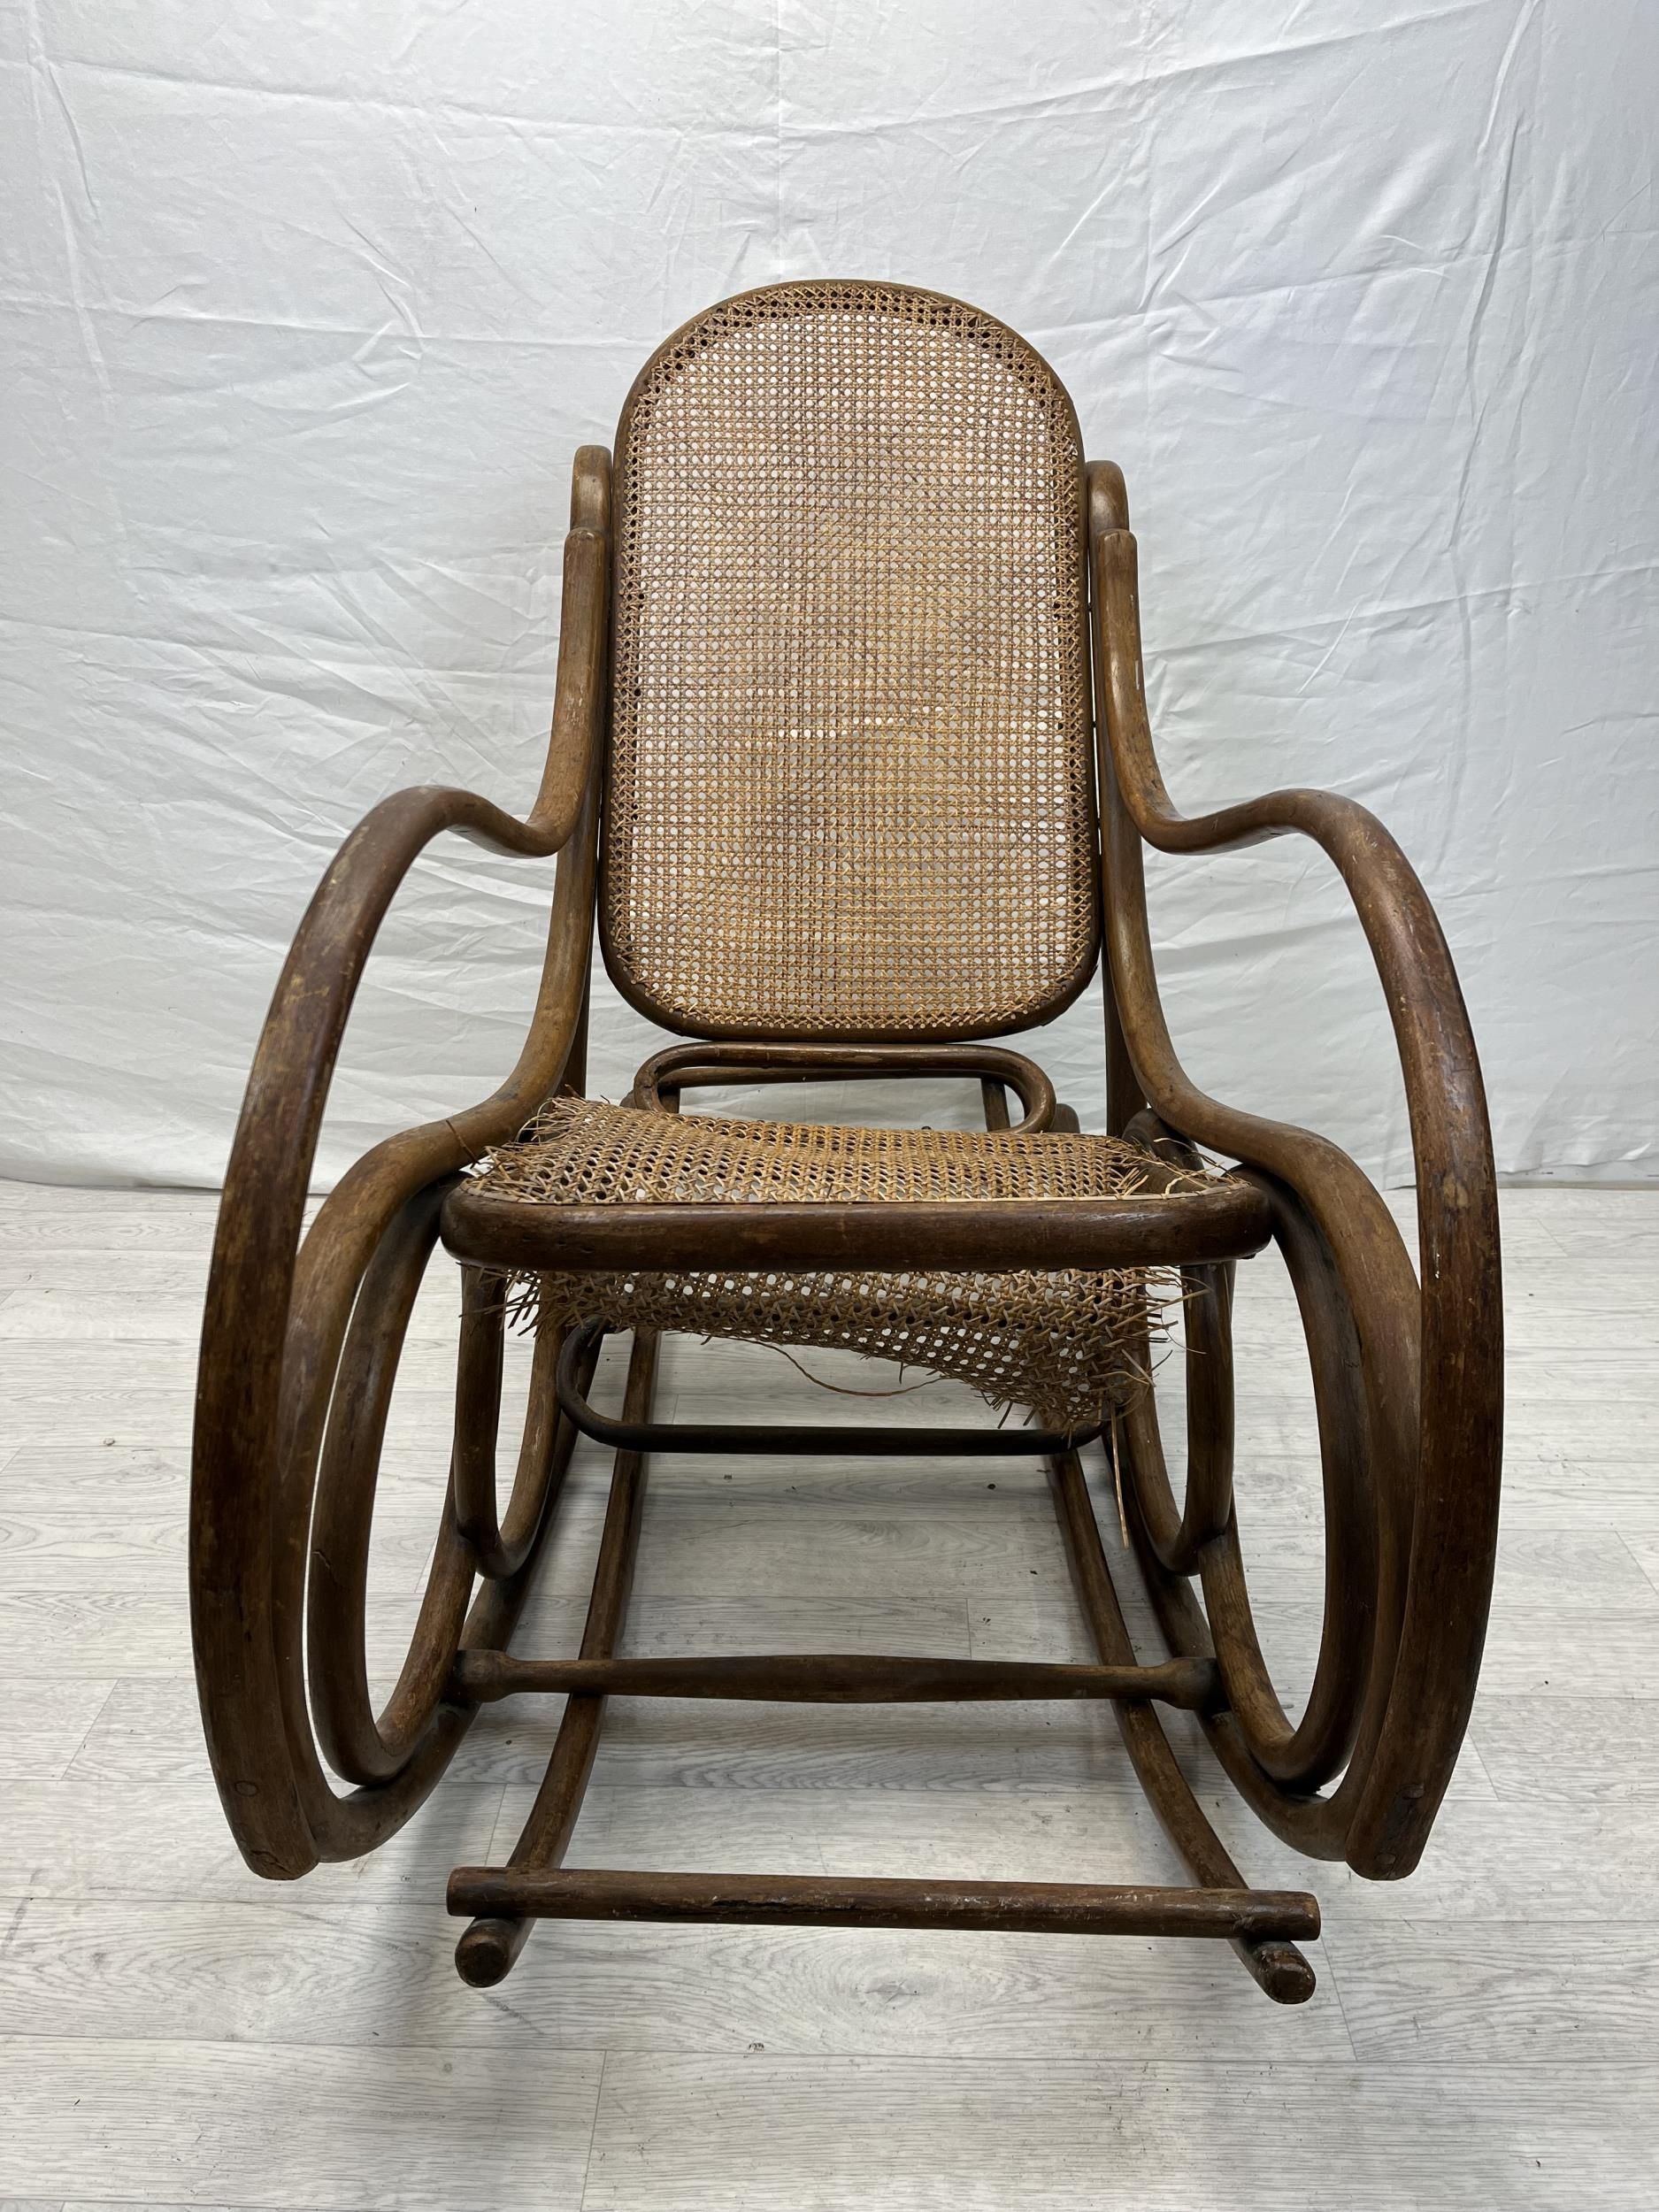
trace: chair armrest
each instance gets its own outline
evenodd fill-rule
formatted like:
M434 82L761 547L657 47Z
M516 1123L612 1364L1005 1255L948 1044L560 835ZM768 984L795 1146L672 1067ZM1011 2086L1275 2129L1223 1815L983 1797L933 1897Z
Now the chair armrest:
M565 559L565 598L549 755L535 803L522 821L472 792L421 786L382 801L351 833L325 874L295 937L260 1039L227 1173L209 1280L196 1399L192 1502L192 1612L204 1710L219 1776L237 1778L225 1807L245 1854L265 1872L298 1873L329 1851L326 1791L292 1709L298 1678L276 1654L296 1650L303 1575L273 1541L277 1498L311 1491L330 1386L356 1292L390 1224L412 1199L514 1131L560 1080L582 1028L592 938L598 786L607 669L609 454L587 447L577 457ZM473 1108L378 1144L345 1175L300 1243L311 1165L343 1031L377 932L396 892L425 846L447 829L499 853L560 857L539 998L518 1064L497 1090ZM288 1752L271 1741L268 1716L286 1698L290 1714Z
M1146 710L1140 640L1136 544L1127 531L1098 533L1094 542L1094 570L1104 635L1104 715L1114 788L1141 839L1171 854L1218 851L1298 833L1317 842L1336 864L1351 895L1385 990L1405 1079L1418 1169L1439 1167L1460 1191L1492 1176L1490 1143L1479 1061L1449 949L1425 891L1396 841L1373 815L1352 800L1310 788L1290 788L1193 818L1180 815L1170 799L1154 752ZM1156 1055L1161 1076L1184 1085L1173 1051Z
M348 837L320 883L293 941L257 1048L229 1166L220 1220L235 1216L245 1191L260 1192L261 1245L296 1239L324 1109L346 1023L373 945L394 895L424 848L446 829L494 851L541 857L591 841L594 787L603 733L609 618L608 542L609 456L603 449L584 448L576 456L572 497L572 526L565 546L565 595L549 755L536 801L522 821L476 794L444 787L417 787L380 802ZM521 1060L500 1090L474 1109L391 1143L408 1153L412 1137L431 1176L450 1171L506 1133L557 1082L576 1027L580 994L560 957L557 989L551 970L585 903L591 909L591 859L572 852L573 870L561 864L544 983ZM386 1148L380 1147L345 1179L349 1184Z
M1467 1722L1484 1636L1496 1531L1502 1418L1502 1317L1495 1177L1480 1068L1451 956L1426 893L1396 842L1366 809L1326 793L1294 788L1190 818L1175 810L1160 774L1148 723L1141 645L1135 548L1118 472L1099 464L1088 474L1108 945L1113 998L1134 1080L1162 1119L1184 1136L1266 1171L1302 1201L1329 1249L1366 1355L1375 1418L1387 1431L1378 1455L1383 1547L1400 1631L1386 1717L1379 1717L1370 1781L1360 1789L1345 1856L1368 1874L1407 1872L1421 1847ZM1383 987L1406 1085L1417 1189L1420 1263L1415 1278L1390 1214L1356 1164L1313 1133L1228 1107L1197 1088L1179 1062L1159 1000L1145 900L1141 841L1170 853L1221 850L1294 832L1313 838L1333 859L1349 890Z

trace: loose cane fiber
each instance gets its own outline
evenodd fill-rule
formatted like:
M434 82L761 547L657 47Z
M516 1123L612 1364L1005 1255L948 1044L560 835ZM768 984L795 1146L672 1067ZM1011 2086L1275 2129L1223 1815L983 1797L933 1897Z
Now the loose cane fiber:
M1179 1286L1141 1270L982 1272L904 1270L830 1272L727 1271L558 1274L516 1279L511 1294L559 1325L602 1317L615 1329L642 1328L755 1341L843 1348L904 1363L968 1383L993 1403L1026 1405L1046 1424L1068 1430L1099 1419L1106 1401L1120 1402L1143 1373L1148 1333ZM491 1195L539 1206L650 1202L780 1202L1128 1197L1145 1182L1147 1155L1118 1140L1093 1135L871 1129L657 1114L589 1100L553 1100L517 1144L496 1149L475 1185ZM1199 1173L1172 1179L1174 1194L1207 1188L1213 1178Z
M962 303L896 285L817 280L752 292L701 315L653 357L631 394L618 436L612 710L601 918L607 960L624 994L670 1029L703 1035L970 1036L1000 1033L1048 1018L1079 988L1095 959L1097 857L1090 763L1080 440L1070 401L1041 357L1002 325Z

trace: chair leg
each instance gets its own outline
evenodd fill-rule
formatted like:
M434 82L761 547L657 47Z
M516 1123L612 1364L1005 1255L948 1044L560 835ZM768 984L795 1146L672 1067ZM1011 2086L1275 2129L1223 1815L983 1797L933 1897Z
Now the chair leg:
M542 1784L509 1865L527 1874L549 1873L560 1866L576 1823L595 1756L606 1701L603 1694L583 1692L569 1695ZM612 1657L625 1621L638 1543L646 1475L643 1455L626 1450L618 1451L580 1656L593 1660ZM476 1987L491 1986L504 1978L524 1947L534 1921L510 1912L492 1912L475 1916L457 1942L455 1962L463 1978ZM625 1419L648 1421L653 1403L658 1339L644 1333L634 1339L625 1395Z
M1196 1882L1209 1888L1242 1891L1244 1879L1201 1809L1182 1771L1155 1708L1148 1701L1115 1704L1117 1723L1134 1770L1166 1833ZM1134 1664L1136 1655L1114 1585L1080 1462L1073 1453L1049 1460L1050 1480L1077 1593L1102 1664ZM1287 2005L1308 2001L1317 1985L1311 1965L1292 1942L1279 1939L1236 1934L1230 1940L1244 1965L1271 1999Z

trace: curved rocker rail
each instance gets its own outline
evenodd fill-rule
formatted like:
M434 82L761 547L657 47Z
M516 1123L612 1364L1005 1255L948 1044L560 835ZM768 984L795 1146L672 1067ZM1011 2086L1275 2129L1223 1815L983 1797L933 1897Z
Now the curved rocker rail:
M1402 1877L1416 1864L1462 1744L1484 1640L1495 1549L1502 1427L1502 1317L1495 1179L1479 1067L1450 955L1425 893L1395 842L1363 808L1326 794L1294 789L1189 819L1172 808L1150 743L1142 675L1135 559L1121 473L1096 464L1088 482L1110 1006L1108 1044L1112 1126L1223 1150L1256 1171L1275 1208L1275 1235L1293 1275L1309 1340L1325 1463L1327 1517L1326 1619L1316 1678L1302 1722L1292 1729L1273 1692L1252 1628L1231 1500L1230 1446L1211 1423L1209 1463L1194 1465L1186 1516L1176 1514L1150 1395L1125 1421L1135 1540L1166 1637L1177 1655L1217 1657L1231 1709L1205 1722L1217 1753L1241 1792L1276 1832L1313 1856L1340 1857L1371 1878ZM1332 857L1349 890L1383 985L1404 1075L1416 1165L1420 1250L1417 1276L1383 1202L1352 1161L1320 1137L1226 1107L1194 1087L1177 1059L1158 996L1147 914L1141 841L1174 854L1222 850L1293 832L1311 837ZM1209 1275L1209 1348L1225 1348L1231 1270ZM1219 1361L1192 1383L1213 1402L1222 1387Z
M411 1650L391 1703L378 1718L369 1706L362 1648L366 1543L380 1440L402 1339L442 1199L459 1169L509 1134L568 1074L580 1077L594 898L598 770L606 684L610 459L603 449L584 448L575 462L555 709L547 767L534 807L522 821L465 790L419 787L384 802L349 836L311 902L280 980L253 1067L226 1180L210 1279L197 1394L192 1481L190 1588L197 1681L211 1756L229 1826L251 1867L280 1878L373 1848L410 1816L446 1766L472 1715L445 1694L456 1650L499 1648L518 1618L547 1510L575 1440L567 1425L527 1434L509 1515L510 1539L467 1526L453 1483ZM549 944L537 1004L518 1064L495 1094L469 1110L382 1142L347 1173L301 1239L311 1166L343 1029L380 923L413 861L435 835L449 829L503 854L559 856ZM319 1565L309 1594L319 1709L314 1732L305 1686L306 1568L315 1495ZM319 1736L338 1771L361 1786L343 1799L332 1789L319 1756Z

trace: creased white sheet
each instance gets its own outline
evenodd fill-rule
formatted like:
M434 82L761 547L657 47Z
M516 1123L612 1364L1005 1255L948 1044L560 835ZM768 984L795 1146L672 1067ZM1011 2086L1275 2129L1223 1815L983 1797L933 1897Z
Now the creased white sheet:
M1327 785L1371 804L1399 833L1435 897L1464 976L1505 1171L1632 1177L1654 1172L1659 779L1654 133L1659 12L1636 0L1383 8L1363 0L703 4L242 6L36 0L0 10L0 352L5 388L0 647L5 1051L0 1067L0 1173L67 1179L213 1184L221 1171L254 1040L293 926L338 840L376 798L409 781L462 781L519 810L535 788L557 649L558 552L572 449L609 436L631 376L659 337L710 300L786 274L890 274L958 294L1004 317L1046 350L1076 397L1091 451L1125 465L1140 542L1155 724L1177 802L1195 809L1286 784ZM1286 843L1226 858L1153 864L1154 917L1173 1027L1195 1078L1234 1102L1318 1125L1394 1181L1409 1161L1386 1015L1340 886L1310 849ZM320 1164L327 1180L378 1133L483 1096L512 1063L534 992L550 870L442 845L397 903L351 1029ZM1092 994L1033 1043L1089 1126L1102 1119L1099 1001ZM601 987L593 1085L616 1096L655 1035Z

